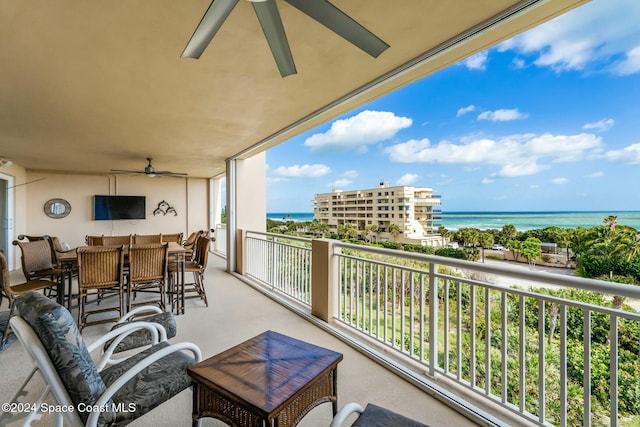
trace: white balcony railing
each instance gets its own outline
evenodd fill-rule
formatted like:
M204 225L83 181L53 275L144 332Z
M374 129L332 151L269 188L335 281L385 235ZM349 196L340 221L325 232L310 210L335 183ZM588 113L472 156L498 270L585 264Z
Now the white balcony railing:
M215 240L213 243L213 249L214 251L224 255L226 252L227 233L226 224L217 224L215 227Z
M311 306L311 240L269 233L248 232L246 240L247 265L246 274L287 296L307 306Z
M481 397L538 425L619 425L619 407L629 405L634 391L620 386L621 381L628 385L640 365L639 345L625 341L629 331L640 331L640 314L578 301L560 293L558 289L596 292L596 296L613 295L640 299L640 288L632 286L425 255L324 240L329 261L323 265L311 264L311 240L265 233L248 233L246 241L248 265L247 274L316 310L316 306L327 302L338 306L327 308L339 322L377 341L393 351L422 366L430 379L451 381L472 391ZM327 283L314 283L313 287L324 286L335 289L336 300L312 301L312 269L326 269ZM535 291L504 285L524 281L531 284ZM323 247L314 243L314 250Z

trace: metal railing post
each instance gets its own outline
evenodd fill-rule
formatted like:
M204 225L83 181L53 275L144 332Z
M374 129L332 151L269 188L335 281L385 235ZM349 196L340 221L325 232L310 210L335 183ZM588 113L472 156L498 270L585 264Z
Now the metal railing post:
M437 283L437 279L436 275L437 271L437 264L431 262L429 265L429 371L430 375L435 376L437 365L438 367L438 313L439 307Z

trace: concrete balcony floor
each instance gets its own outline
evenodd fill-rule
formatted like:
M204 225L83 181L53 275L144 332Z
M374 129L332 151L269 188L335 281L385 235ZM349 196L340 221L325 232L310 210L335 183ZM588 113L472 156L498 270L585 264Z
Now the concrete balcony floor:
M380 405L432 426L472 426L476 424L355 350L340 340L252 288L224 271L225 261L216 256L211 256L205 278L209 308L199 299L187 300L186 315L177 316L178 333L172 342L189 341L196 343L201 349L205 359L266 330L272 330L340 352L345 356L338 368L338 397L339 409L349 402L357 402L364 405L369 402ZM6 403L32 367L19 342L15 342L0 355L0 370L2 377L0 391L0 401ZM134 426L191 426L191 391L187 390L130 425ZM331 420L331 404L325 403L312 410L298 426L309 427L328 426ZM111 324L86 327L82 334L88 342L108 330ZM205 418L202 426L226 426L221 421ZM53 417L46 417L32 424L36 426L53 425ZM38 377L29 387L34 393L43 385ZM12 272L12 278L23 280L21 272Z

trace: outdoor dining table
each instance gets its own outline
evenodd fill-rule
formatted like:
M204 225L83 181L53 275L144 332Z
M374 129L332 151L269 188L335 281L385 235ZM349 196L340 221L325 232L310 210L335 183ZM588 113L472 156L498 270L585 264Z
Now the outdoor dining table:
M177 275L175 297L177 298L176 309L176 314L184 313L185 299L184 293L185 273L185 265L186 249L181 245L175 242L168 242L168 251L170 258L170 262L176 263L179 266ZM68 278L67 282L68 286L67 290L68 306L70 306L73 295L72 284L72 276L74 271L77 270L77 259L78 261L77 251L69 251L58 256L58 260ZM125 246L125 257L128 250L128 246Z

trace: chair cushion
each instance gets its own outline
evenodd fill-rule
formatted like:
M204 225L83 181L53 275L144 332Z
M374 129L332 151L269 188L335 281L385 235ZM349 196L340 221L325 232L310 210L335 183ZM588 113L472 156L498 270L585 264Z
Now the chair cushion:
M429 427L426 425L418 422L389 410L370 403L366 406L365 410L352 425L354 427L358 426L361 427Z
M171 354L159 360L143 370L123 386L113 397L113 402L117 405L114 407L124 409L116 413L116 425L125 424L129 421L137 418L150 411L160 404L176 395L191 385L191 378L187 373L187 368L195 364L195 359L189 354L180 351ZM105 383L109 385L119 378L126 371L145 357L157 351L170 345L168 342L162 342L129 358L118 364L109 367L100 372ZM130 403L135 403L135 408L128 408Z
M150 332L146 330L139 330L130 334L117 345L113 353L121 352L148 345L152 343ZM163 312L144 317L137 318L131 321L140 321L158 323L164 327L167 335L167 340L176 336L177 328L175 318L171 312ZM111 330L114 330L127 324L127 322L122 322L114 325ZM108 346L112 341L110 341L105 344L105 350Z
M53 364L71 399L77 408L80 403L93 405L105 390L106 386L96 368L74 321L68 310L40 293L31 291L16 298L16 308L18 313L33 329L46 349L50 359ZM115 413L106 411L101 413L98 425L108 425L113 421ZM89 412L79 412L80 418L85 422L90 414Z

